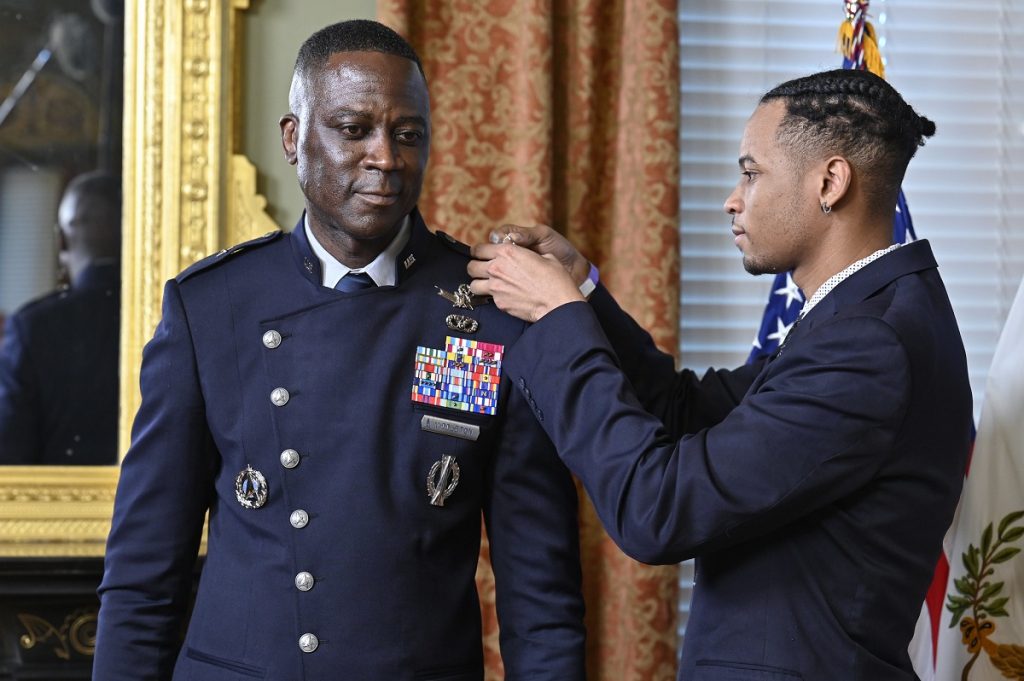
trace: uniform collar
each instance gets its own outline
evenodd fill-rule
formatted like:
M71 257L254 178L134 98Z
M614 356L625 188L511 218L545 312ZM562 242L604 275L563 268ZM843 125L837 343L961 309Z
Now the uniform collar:
M427 229L418 209L414 209L405 219L406 223L385 252L391 251L394 246L395 252L386 260L392 273L388 284L381 284L374 273L369 273L379 286L400 284L416 269L415 265L425 254L430 233ZM305 228L306 216L304 211L291 234L293 260L300 273L308 280L319 286L326 286L323 265ZM406 234L403 245L402 233L404 230ZM369 271L368 267L362 270ZM334 281L340 279L340 275Z
M353 269L340 261L328 252L318 240L309 225L309 215L304 215L302 227L313 253L320 262L321 282L326 288L334 288L342 278L350 272L365 272L377 286L394 286L396 281L395 268L395 260L408 242L411 221L407 214L402 221L402 225L395 236L383 251L366 266Z

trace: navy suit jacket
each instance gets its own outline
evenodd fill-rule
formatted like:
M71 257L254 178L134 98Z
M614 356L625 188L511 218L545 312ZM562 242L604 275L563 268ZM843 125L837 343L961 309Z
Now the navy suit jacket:
M914 678L907 648L961 489L971 430L971 399L964 352L957 325L928 243L917 241L877 260L842 282L809 313L772 360L734 371L709 372L701 381L690 371L676 372L671 356L658 352L649 338L600 287L589 304L579 302L557 308L528 330L508 355L506 367L533 407L564 461L582 480L606 528L625 553L646 563L672 563L697 556L696 583L679 678L697 681L881 680Z
M268 236L197 264L166 285L162 320L144 352L141 375L142 403L133 428L133 443L122 465L103 578L94 677L97 681L154 679L298 681L302 679L479 681L483 678L480 610L475 582L483 514L494 571L502 653L509 679L583 679L584 645L575 487L523 399L502 376L495 417L412 402L417 345L444 350L446 335L510 346L525 326L490 305L457 311L434 287L453 291L466 280L467 248L429 232L416 213L409 243L398 259L398 284L345 294L322 286L320 268L302 229ZM460 466L459 483L442 507L430 505L426 481L433 464L447 454ZM184 645L179 652L178 642L204 517L209 512L208 549ZM244 508L236 498L236 476L248 466L263 474L269 494L262 508ZM480 428L477 441L422 430L423 415L439 416ZM451 331L444 320L455 312L480 322L473 336ZM311 653L300 649L300 636L314 634L319 644ZM284 467L279 457L288 448L298 453L298 466ZM270 396L277 387L289 391L288 403L276 407ZM299 572L312 575L312 589L296 588ZM298 528L289 519L301 508L309 520ZM261 339L272 330L281 336L276 348Z
M118 378L120 299L119 265L88 266L70 288L50 294L23 307L7 320L0 358L0 464L101 465L117 463Z

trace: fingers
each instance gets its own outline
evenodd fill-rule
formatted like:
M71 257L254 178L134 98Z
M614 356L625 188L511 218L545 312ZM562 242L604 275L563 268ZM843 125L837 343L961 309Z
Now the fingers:
M489 277L488 266L489 268L489 261L485 260L472 260L467 266L467 273L474 279L484 279Z
M472 257L481 260L492 260L498 256L502 247L509 248L513 246L499 243L483 243L471 246L471 253Z
M473 279L470 283L470 289L473 294L484 296L492 296L492 292L491 281L488 279Z
M491 232L489 240L493 243L506 243L511 242L527 248L532 248L545 238L551 229L544 225L527 226L511 224L504 224L498 229Z

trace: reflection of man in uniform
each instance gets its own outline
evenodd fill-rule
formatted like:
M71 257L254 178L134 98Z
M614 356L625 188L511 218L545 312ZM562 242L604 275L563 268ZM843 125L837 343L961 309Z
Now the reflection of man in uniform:
M291 112L281 119L283 145L305 195L306 213L291 234L275 233L200 262L166 285L162 320L143 357L142 403L123 465L106 557L95 665L96 679L315 679L468 681L483 679L480 612L474 583L482 514L489 533L504 661L508 679L583 679L583 634L574 486L537 423L527 398L513 390L502 372L502 353L523 331L525 325L467 294L468 249L428 231L415 208L428 155L430 124L426 85L416 55L400 36L373 21L332 25L309 38L299 53L290 95ZM183 649L177 649L205 512L210 511L207 555Z
M77 176L64 192L58 212L62 259L68 267L71 286L26 305L7 320L0 360L0 464L111 464L116 462L118 397L120 205L119 179L99 171Z

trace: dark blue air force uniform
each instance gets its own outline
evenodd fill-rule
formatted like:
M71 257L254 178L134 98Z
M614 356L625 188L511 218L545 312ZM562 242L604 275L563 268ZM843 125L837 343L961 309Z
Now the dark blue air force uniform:
M118 378L120 298L119 268L118 264L88 266L69 289L55 292L24 306L7 320L0 358L0 464L105 465L117 462Z
M909 681L915 678L907 648L960 494L971 431L972 410L965 355L954 315L927 241L908 244L860 269L825 296L790 334L780 352L766 362L732 371L710 372L701 380L692 371L675 372L673 358L658 351L649 337L600 287L588 303L562 305L529 329L508 356L506 368L518 389L531 395L545 415L544 425L564 460L580 476L606 529L625 552L647 563L670 563L697 556L696 584L678 678L686 681Z
M584 646L575 489L524 397L502 376L495 416L412 401L417 346L444 350L448 336L510 346L525 327L490 304L457 310L435 287L453 291L466 280L466 247L429 232L415 212L409 243L397 258L398 284L345 294L322 286L320 268L300 224L292 234L276 233L200 262L166 285L162 321L144 353L141 376L142 404L134 424L132 446L122 465L103 581L94 679L217 680L478 681L483 678L480 612L474 580L483 515L496 579L502 650L508 680L582 679ZM207 555L184 645L177 646L206 510L210 510ZM446 454L459 465L459 481L440 507L428 498L428 474ZM238 475L249 468L263 478L267 498L258 508L244 508L237 495ZM477 440L423 430L424 415L456 421L456 432L479 430ZM470 335L450 330L445 318L454 312L477 321L479 329Z

